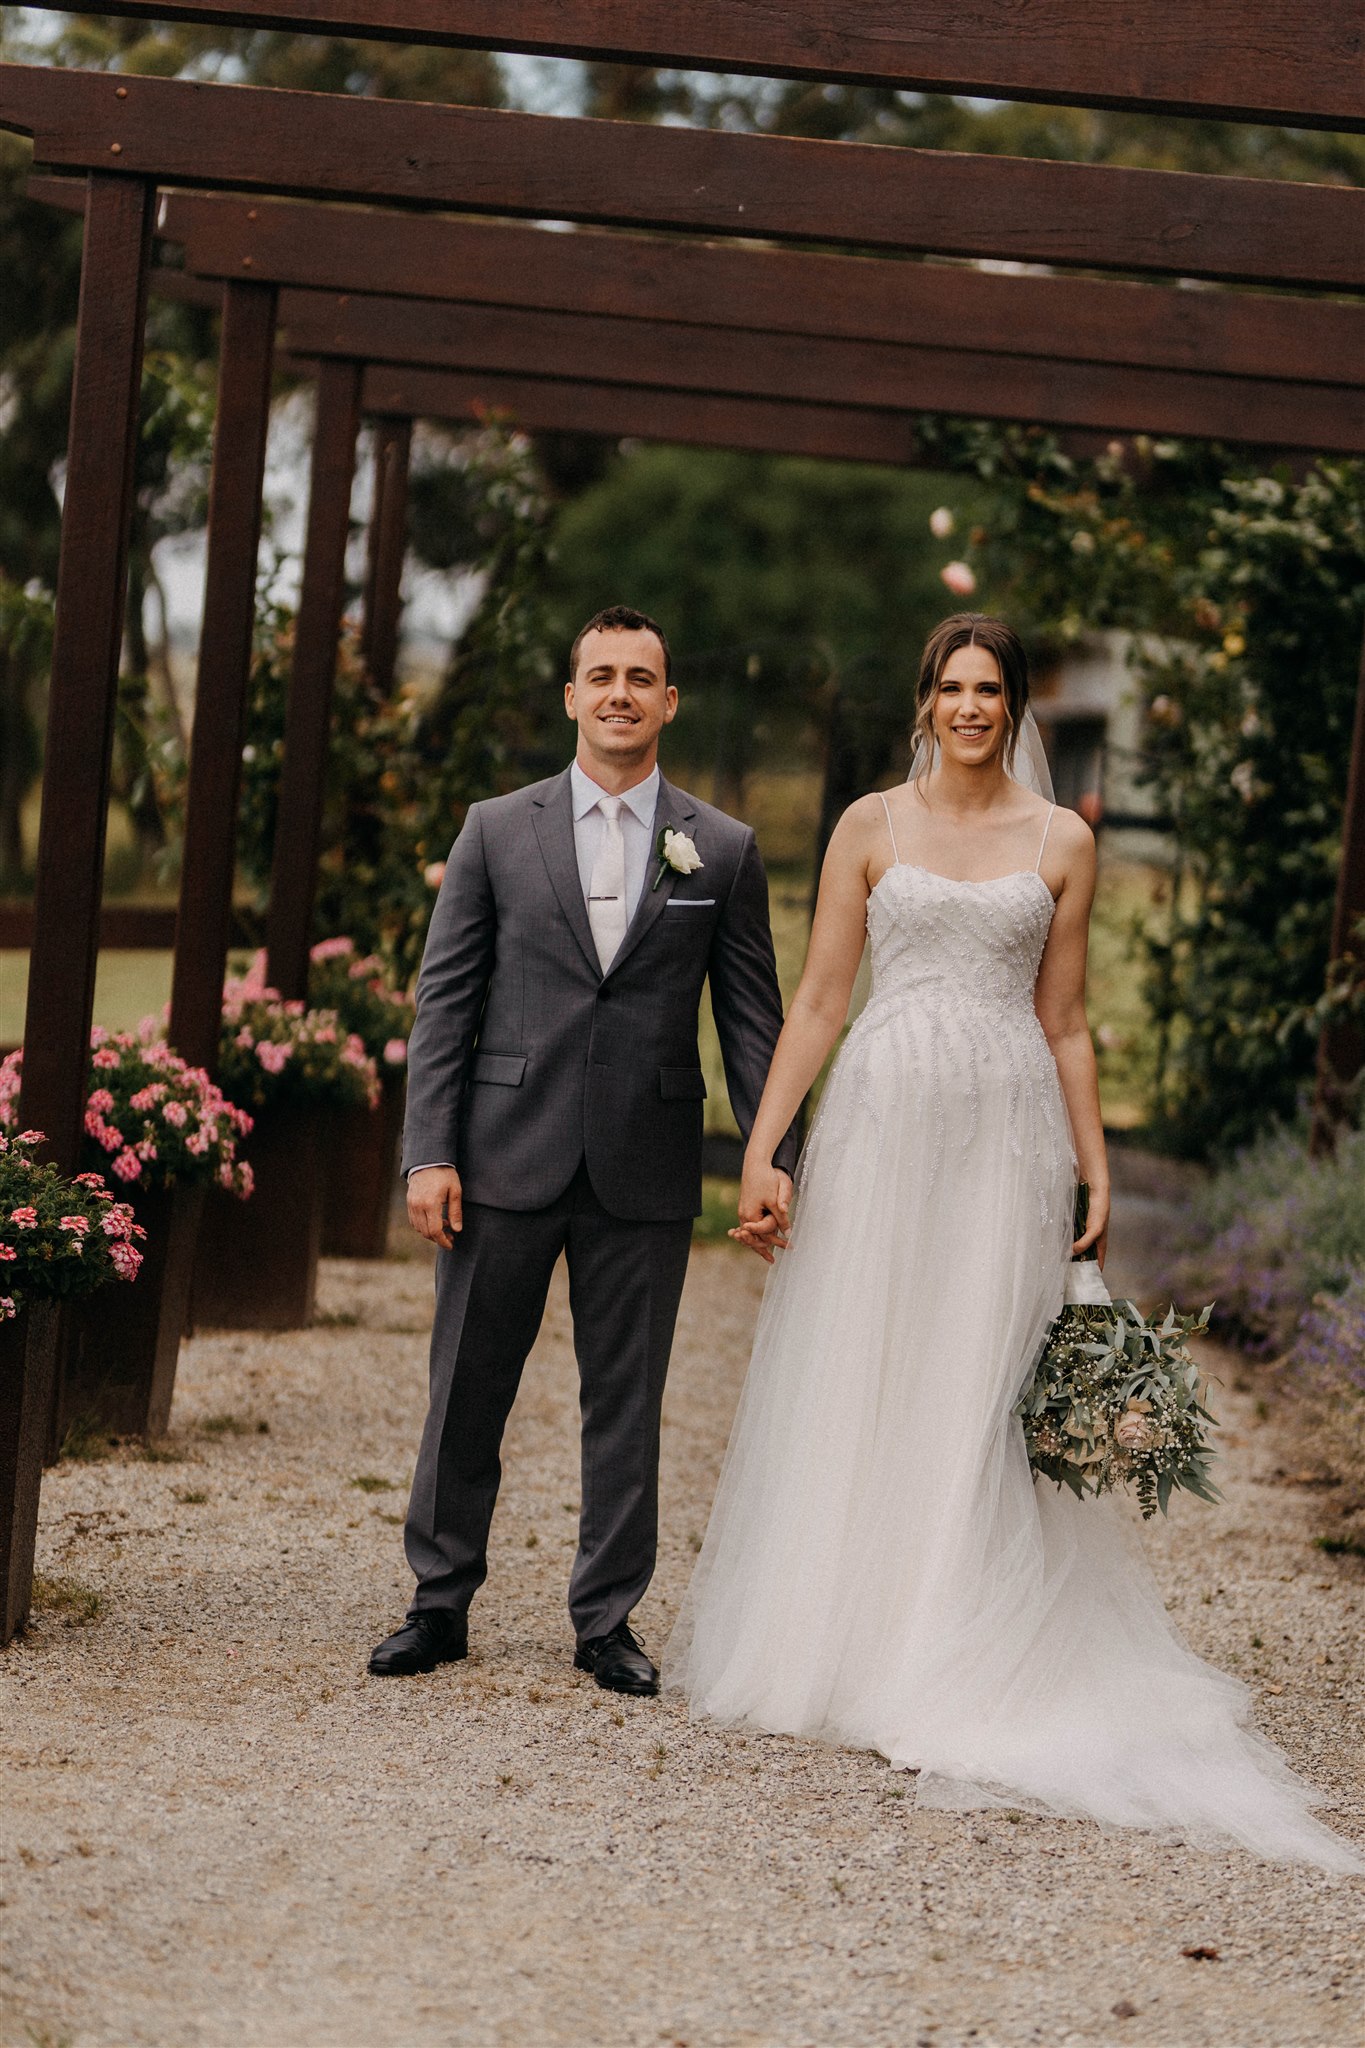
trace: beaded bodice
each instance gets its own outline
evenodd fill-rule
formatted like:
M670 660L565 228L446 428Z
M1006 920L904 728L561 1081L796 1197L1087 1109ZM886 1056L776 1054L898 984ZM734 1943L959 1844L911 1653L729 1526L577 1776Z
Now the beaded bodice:
M1034 985L1055 908L1051 893L1040 873L1028 869L983 882L958 881L918 866L898 862L888 868L869 897L867 920L872 953L873 987L869 1008L892 998L918 998L997 1013L1000 1022L1023 1011L1032 1018Z

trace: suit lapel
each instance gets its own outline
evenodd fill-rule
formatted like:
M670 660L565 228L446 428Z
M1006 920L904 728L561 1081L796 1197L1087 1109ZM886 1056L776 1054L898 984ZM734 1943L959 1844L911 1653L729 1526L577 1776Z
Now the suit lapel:
M560 907L595 976L601 977L601 969L585 903L575 843L570 775L567 768L545 797L536 804L533 814L540 850Z
M650 854L643 891L634 915L619 949L608 970L608 975L614 974L634 950L661 914L673 887L676 872L667 868L656 889L653 885L658 869L658 860L655 852L661 832L666 825L680 830L696 817L695 805L664 780L661 773L657 804L651 831Z

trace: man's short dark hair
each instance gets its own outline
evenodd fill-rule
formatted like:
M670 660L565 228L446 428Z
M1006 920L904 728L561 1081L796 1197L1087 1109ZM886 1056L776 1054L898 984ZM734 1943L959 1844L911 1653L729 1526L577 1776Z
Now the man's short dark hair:
M583 626L574 640L570 657L570 681L575 680L578 655L586 635L595 630L649 631L657 638L663 651L665 685L671 679L671 656L667 638L658 623L648 615L627 605L617 604L602 609Z

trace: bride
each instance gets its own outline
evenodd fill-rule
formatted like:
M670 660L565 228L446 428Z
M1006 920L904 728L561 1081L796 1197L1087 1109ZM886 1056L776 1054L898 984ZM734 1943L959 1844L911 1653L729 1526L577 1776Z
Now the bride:
M685 1691L696 1714L873 1749L918 1774L917 1802L940 1807L1004 1805L1148 1828L1357 1873L1365 1861L1308 1815L1313 1794L1247 1722L1246 1689L1193 1656L1171 1624L1123 1508L1033 1483L1014 1406L1065 1294L1073 1249L1105 1251L1110 1187L1083 986L1096 851L1085 822L1049 802L1021 642L1002 621L962 613L930 636L918 680L915 765L906 788L855 802L829 844L804 976L777 1048L745 1159L736 1239L782 1265L770 1282L707 1536L665 1663L665 1682ZM873 991L836 1061L798 1172L799 1203L771 1156L841 1032L866 934L872 945ZM1090 1184L1089 1227L1071 1243L1076 1176Z

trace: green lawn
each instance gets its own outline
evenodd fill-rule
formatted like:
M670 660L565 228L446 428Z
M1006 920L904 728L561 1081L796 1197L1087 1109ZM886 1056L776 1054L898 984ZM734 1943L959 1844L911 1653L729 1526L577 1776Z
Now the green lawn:
M94 1021L110 1029L134 1029L144 1016L158 1014L169 1000L173 957L169 951L122 951L102 953L98 965L94 1011ZM0 953L0 1046L12 1046L22 1040L27 986L28 961L26 952L4 951Z

